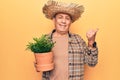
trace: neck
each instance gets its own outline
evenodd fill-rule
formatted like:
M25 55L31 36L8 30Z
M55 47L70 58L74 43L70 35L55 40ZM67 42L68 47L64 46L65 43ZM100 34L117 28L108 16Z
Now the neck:
M54 33L54 36L62 37L63 36L67 36L68 34L68 32L64 33L55 31L57 32Z

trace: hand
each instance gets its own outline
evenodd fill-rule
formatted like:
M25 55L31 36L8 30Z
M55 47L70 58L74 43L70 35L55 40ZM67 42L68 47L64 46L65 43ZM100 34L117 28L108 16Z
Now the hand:
M36 68L36 64L37 64L35 60L33 63L35 68Z
M95 42L95 38L97 31L100 29L93 30L94 29L90 30L86 33L86 36L88 40L88 46L93 46L91 45Z
M37 70L37 66L35 65L37 65L36 61L32 62L34 63L34 66L37 72L41 72Z

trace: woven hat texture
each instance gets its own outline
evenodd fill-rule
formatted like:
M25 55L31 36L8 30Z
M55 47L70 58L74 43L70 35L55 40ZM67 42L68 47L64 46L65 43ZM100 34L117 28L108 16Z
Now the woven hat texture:
M45 14L46 18L51 19L53 19L54 15L58 13L65 13L70 15L72 19L73 22L77 20L77 18L78 20L80 16L81 18L81 14L84 12L84 8L83 5L79 5L74 3L67 3L59 2L51 0L49 0L43 7L43 13Z

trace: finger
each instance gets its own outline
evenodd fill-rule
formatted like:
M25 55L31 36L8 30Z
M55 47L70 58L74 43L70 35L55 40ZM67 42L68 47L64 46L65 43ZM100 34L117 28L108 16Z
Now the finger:
M96 27L95 33L97 33L99 29L97 28Z

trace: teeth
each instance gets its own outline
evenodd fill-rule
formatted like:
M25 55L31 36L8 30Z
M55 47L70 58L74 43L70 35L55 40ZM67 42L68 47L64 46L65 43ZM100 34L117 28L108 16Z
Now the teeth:
M67 26L65 25L59 25L62 26Z

